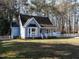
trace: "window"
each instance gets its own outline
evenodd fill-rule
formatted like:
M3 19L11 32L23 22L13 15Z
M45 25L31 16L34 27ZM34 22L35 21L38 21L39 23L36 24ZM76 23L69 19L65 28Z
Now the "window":
M34 28L32 28L32 37L35 37L36 35L36 29Z
M35 30L36 29L32 28L32 32L35 32Z
M29 36L30 34L30 28L29 30Z
M49 33L49 30L47 30L47 33Z

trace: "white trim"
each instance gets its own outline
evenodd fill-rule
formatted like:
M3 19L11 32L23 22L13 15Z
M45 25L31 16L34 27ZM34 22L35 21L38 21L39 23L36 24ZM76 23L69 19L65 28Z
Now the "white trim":
M57 27L40 27L43 29L55 29Z
M40 24L36 21L34 17L29 19L28 19L26 23L25 22L24 27L28 27L27 26L33 19L35 21L37 25L41 28Z
M25 39L25 29L22 25L22 22L19 14L19 19L20 31L20 35L22 39Z

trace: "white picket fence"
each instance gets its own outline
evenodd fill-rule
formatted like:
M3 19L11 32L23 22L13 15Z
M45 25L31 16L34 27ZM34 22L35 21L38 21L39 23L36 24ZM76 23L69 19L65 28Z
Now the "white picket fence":
M4 40L11 39L11 36L0 36L0 40Z
M61 37L79 37L79 34L61 34Z
M53 36L60 37L79 37L79 34L63 34L57 33L53 33Z
M59 32L53 32L53 34L51 35L58 37L79 37L79 33L73 34L74 33L70 34L62 34Z

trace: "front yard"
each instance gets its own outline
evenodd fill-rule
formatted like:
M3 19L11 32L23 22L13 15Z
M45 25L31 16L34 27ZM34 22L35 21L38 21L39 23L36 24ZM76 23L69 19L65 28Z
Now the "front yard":
M47 39L41 40L36 39L38 40L29 40L31 39L27 40L28 39L24 40L16 39L12 40L0 41L0 57L6 57L3 59L11 59L9 58L13 59L11 58L16 59L20 59L18 58L23 59L79 59L79 39L77 38L75 39L73 38L69 39L49 39L45 40Z

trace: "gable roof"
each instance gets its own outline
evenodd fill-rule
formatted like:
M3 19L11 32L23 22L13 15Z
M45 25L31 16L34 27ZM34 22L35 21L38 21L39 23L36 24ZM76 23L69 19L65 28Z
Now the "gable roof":
M33 18L38 22L41 27L50 26L52 26L52 24L48 17L44 17L36 16L24 15L21 14L20 16L22 23L23 26L27 21L29 19Z

